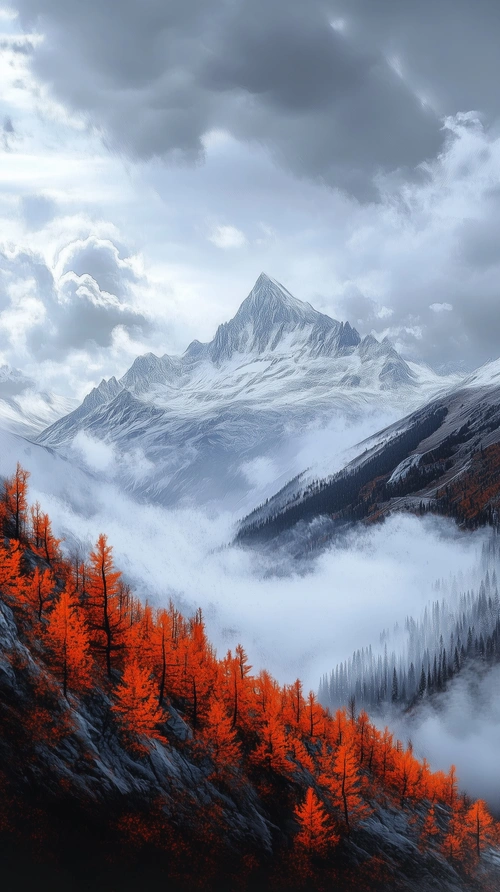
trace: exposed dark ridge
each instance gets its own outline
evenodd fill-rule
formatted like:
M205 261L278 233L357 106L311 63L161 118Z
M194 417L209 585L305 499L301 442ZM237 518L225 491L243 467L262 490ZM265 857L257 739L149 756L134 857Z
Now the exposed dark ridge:
M312 482L295 503L287 505L276 513L261 520L249 523L244 519L235 540L242 543L254 540L267 540L292 527L300 521L309 521L321 515L335 515L347 509L351 509L345 519L360 519L366 515L371 500L362 496L362 489L375 479L389 474L417 447L419 443L433 434L442 424L448 412L447 406L436 405L433 409L423 410L416 415L413 423L409 429L396 436L387 444L357 465L348 467L331 478Z

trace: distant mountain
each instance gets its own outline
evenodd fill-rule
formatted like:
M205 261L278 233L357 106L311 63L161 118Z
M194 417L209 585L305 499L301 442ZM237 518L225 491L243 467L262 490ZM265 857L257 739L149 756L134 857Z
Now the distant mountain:
M293 536L294 527L301 526L301 548L306 541L311 549L326 541L347 523L380 519L394 511L406 510L421 514L429 511L454 518L467 529L483 524L499 525L500 519L500 362L488 364L471 375L458 387L429 403L360 445L358 455L337 474L317 479L303 472L250 514L240 525L238 540L244 542Z
M113 444L119 452L139 454L152 464L149 472L136 479L130 460L122 474L127 485L170 504L193 494L198 502L223 498L226 505L236 505L252 488L244 468L265 458L280 459L285 475L294 462L293 438L326 425L335 417L357 418L380 409L400 413L420 404L458 379L440 377L425 367L405 362L387 339L380 342L372 336L363 338L347 323L337 321L292 296L284 286L262 273L232 320L219 326L211 343L192 342L182 356L156 356L150 353L137 358L123 378L103 380L75 411L45 429L37 442L59 448L69 448L79 431Z
M75 406L78 401L41 390L33 379L28 378L24 373L7 365L1 365L0 370L0 427L7 431L29 437L35 436L50 424L70 412Z

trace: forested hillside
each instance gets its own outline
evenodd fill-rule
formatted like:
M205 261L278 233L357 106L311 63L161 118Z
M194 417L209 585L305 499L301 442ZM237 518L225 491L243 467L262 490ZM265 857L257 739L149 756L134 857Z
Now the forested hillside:
M436 889L497 889L499 881L491 854L499 829L482 801L473 802L459 792L455 770L434 772L387 729L379 732L364 711L340 709L333 714L300 684L280 685L265 671L254 673L242 646L219 657L207 639L201 612L187 619L173 606L154 606L140 601L114 564L112 548L105 535L96 532L96 544L85 559L64 552L41 505L28 503L28 473L18 465L15 475L4 483L0 514L3 536L0 545L0 840L4 875L23 887L25 875L36 866L38 880L49 878L52 888L134 889L155 881L174 889Z
M417 705L433 695L445 692L451 680L468 668L479 674L500 662L500 606L497 571L500 566L500 538L495 531L482 549L483 576L476 588L460 590L456 578L449 584L439 580L438 593L442 596L427 607L420 618L406 617L404 628L393 632L387 630L382 634L383 646L359 648L350 658L333 668L330 674L323 676L319 688L320 702L334 710L347 704L354 697L359 707L385 712L390 704L405 708Z
M487 525L498 526L500 515L500 393L496 387L457 391L433 402L377 435L357 457L336 474L322 479L307 479L306 473L299 475L274 496L242 520L235 540L241 544L264 543L279 536L286 542L292 541L294 528L300 524L301 551L312 550L327 543L343 527L357 522L370 523L382 520L394 511L409 511L418 515L429 513L452 518L464 529L471 530Z

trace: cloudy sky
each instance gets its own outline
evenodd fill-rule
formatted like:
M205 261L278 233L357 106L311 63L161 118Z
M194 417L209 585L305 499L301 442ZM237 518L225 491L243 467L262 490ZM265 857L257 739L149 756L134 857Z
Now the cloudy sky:
M85 0L18 0L12 7L0 7L1 158L0 169L0 359L36 375L51 389L82 394L103 376L123 373L138 352L181 352L194 337L208 341L218 324L232 316L262 269L284 283L295 295L366 333L388 334L407 357L425 361L437 368L458 363L469 369L500 355L499 296L500 242L500 5L494 0L321 0Z

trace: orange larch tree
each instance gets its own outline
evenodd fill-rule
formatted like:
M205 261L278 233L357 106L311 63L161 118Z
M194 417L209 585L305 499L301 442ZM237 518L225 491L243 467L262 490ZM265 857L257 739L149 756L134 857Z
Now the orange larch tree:
M320 782L330 791L332 798L332 804L341 811L348 836L353 825L369 815L369 809L361 794L362 778L352 742L348 740L337 747L333 759L333 763L329 765L320 778Z
M6 512L6 517L7 523L12 527L12 536L17 540L24 539L26 531L28 511L28 503L27 499L29 472L21 467L18 461L13 477L4 481L4 500Z
M315 737L319 732L319 730L323 723L323 710L319 704L313 691L310 691L307 698L307 703L305 713L305 718L304 723L310 738Z
M427 850L431 842L436 841L440 834L440 831L437 822L434 802L432 802L426 814L419 837L419 848L423 851Z
M163 736L158 732L157 725L163 720L163 712L159 706L154 683L151 678L150 673L146 668L142 668L136 660L132 660L125 665L121 682L117 688L115 694L116 701L112 708L124 729L132 734L142 735L164 740Z
M488 809L484 800L476 800L470 807L466 813L465 818L465 829L466 837L473 845L477 858L479 858L486 847L498 844L498 829L493 819L489 813Z
M12 539L7 547L2 539L0 539L0 593L17 596L19 597L21 590L22 583L21 572L21 564L22 550L18 541Z
M31 529L30 533L31 545L33 549L38 553L41 548L43 543L42 522L42 515L43 513L39 502L37 501L32 505L30 507L30 523Z
M50 570L46 569L42 570L37 566L32 576L25 581L22 600L29 604L36 613L38 620L41 620L44 612L46 608L50 603L53 597L55 581Z
M421 767L418 761L413 755L411 748L404 749L396 749L393 768L390 774L390 781L397 791L399 798L400 807L403 808L407 799L416 795L417 789L421 776Z
M260 741L252 753L251 760L256 763L267 767L275 771L286 774L294 770L295 767L288 758L288 754L290 747L286 737L285 730L279 714L270 712L260 731Z
M286 688L285 714L286 718L289 722L294 724L300 728L302 721L302 717L305 711L305 705L301 680L297 678L294 683Z
M86 605L89 611L92 647L99 653L103 655L106 670L109 678L112 670L112 655L123 648L124 621L120 609L119 594L121 573L113 568L112 547L108 544L106 535L100 534L94 550L90 554L89 559L90 563L86 580L86 592L87 598Z
M276 712L278 708L279 686L276 681L267 670L261 670L258 676L252 679L252 693L253 703L257 718L263 723L266 719L267 715Z
M253 685L249 673L251 668L248 664L246 654L242 647L237 645L234 656L229 649L222 663L222 672L221 683L224 696L228 707L231 711L233 727L241 726L245 727L248 719L248 711L253 701Z
M60 563L62 558L60 546L62 540L55 537L53 533L51 521L47 513L42 512L40 518L40 527L41 539L40 552L50 566L54 566Z
M239 763L241 759L241 747L237 739L232 723L232 717L228 715L224 701L214 697L211 702L206 719L203 733L203 737L208 750L216 764L219 773L228 769L234 769Z
M169 644L172 638L172 623L170 614L166 609L162 609L157 612L155 619L153 635L153 671L158 684L158 702L161 707L164 703L167 677Z
M134 622L127 624L124 634L128 659L135 659L142 665L148 667L153 667L155 654L155 626L152 607L146 602L144 606L141 605L141 613ZM122 610L122 619L125 619L125 615Z
M300 828L294 839L294 845L301 850L305 851L308 855L325 855L330 847L339 842L339 837L333 831L330 820L323 805L311 787L306 790L305 799L301 805L295 807L295 816Z
M87 691L92 685L92 663L90 655L90 644L88 630L82 615L81 609L67 591L63 590L56 602L49 616L47 631L47 643L52 655L52 668L63 684L63 693L66 698L68 687L78 692Z
M365 710L361 710L356 720L356 726L355 743L358 754L359 764L363 765L367 756L370 742L369 739L369 718Z
M452 863L464 860L464 855L467 856L465 849L466 830L465 826L463 809L456 803L451 809L446 833L442 845L442 852Z
M447 775L445 775L444 782L444 799L451 808L455 808L458 795L458 782L456 770L456 766L452 764Z
M184 643L183 694L191 704L191 722L193 733L197 732L200 721L206 713L208 708L209 697L214 686L216 675L216 662L212 648L207 639L201 610L198 610L189 623L189 631Z

